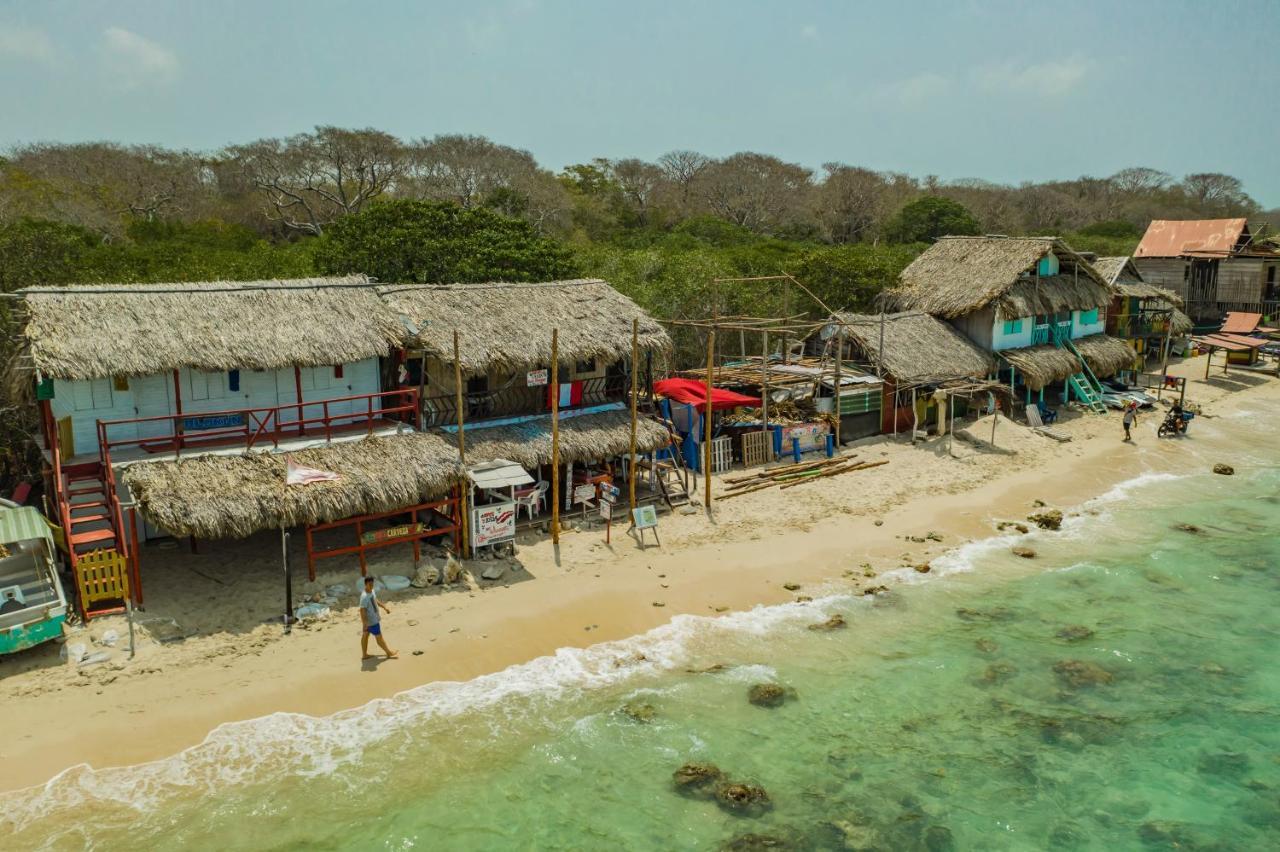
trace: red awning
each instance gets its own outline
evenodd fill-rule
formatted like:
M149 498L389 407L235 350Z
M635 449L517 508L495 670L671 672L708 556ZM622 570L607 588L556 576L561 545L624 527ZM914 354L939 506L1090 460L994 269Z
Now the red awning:
M706 407L706 388L704 383L689 379L672 378L654 382L654 391L675 401ZM730 409L741 406L759 407L763 402L759 397L751 397L723 389L713 387L711 393L712 410Z

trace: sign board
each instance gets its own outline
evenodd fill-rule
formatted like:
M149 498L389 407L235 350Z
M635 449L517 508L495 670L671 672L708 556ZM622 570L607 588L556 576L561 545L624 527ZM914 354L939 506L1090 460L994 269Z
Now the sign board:
M245 416L242 412L232 414L226 414L184 417L183 422L183 429L195 431L237 427L245 426Z
M620 489L616 486L609 483L602 483L600 486L600 499L605 502L612 503L616 503L620 495Z
M527 387L535 387L546 386L549 382L549 369L544 368L527 372Z
M784 454L792 451L792 438L798 438L800 442L800 448L802 452L825 449L825 437L829 430L828 424L822 422L783 427L782 432L783 437L782 450Z
M656 507L652 505L646 505L635 508L632 512L635 525L638 530L657 528L658 523Z
M424 523L412 523L379 530L364 532L361 536L362 544L374 544L416 534L424 531L426 527Z
M473 547L480 547L514 539L516 522L516 505L513 501L477 506L472 509L472 521L471 530Z
M606 522L611 522L612 517L613 503L602 499L598 507L599 517Z
M579 503L588 503L596 498L596 488L595 484L588 483L575 486L572 497L572 502L576 504Z

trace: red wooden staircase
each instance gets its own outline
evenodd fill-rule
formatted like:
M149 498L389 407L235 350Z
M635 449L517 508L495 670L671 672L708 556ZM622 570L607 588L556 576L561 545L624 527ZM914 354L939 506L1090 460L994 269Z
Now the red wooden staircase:
M44 412L47 439L51 450L53 498L57 521L65 537L65 550L75 582L80 611L86 620L95 616L124 611L131 590L128 573L129 550L113 473L108 457L104 454L99 460L64 464L52 414L46 401Z

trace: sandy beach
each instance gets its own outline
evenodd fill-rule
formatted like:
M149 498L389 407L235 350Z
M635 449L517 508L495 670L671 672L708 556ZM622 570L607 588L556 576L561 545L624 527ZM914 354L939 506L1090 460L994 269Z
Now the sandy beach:
M1188 458L1180 440L1160 441L1154 436L1163 408L1141 417L1134 444L1121 443L1120 415L1064 414L1059 427L1073 439L1061 444L1001 419L992 449L990 417L967 426L957 440L936 437L915 445L883 436L848 445L843 453L888 464L783 490L769 489L692 512L661 516L662 546L642 549L619 528L606 546L603 528L590 526L564 534L558 553L549 540L529 539L501 579L383 595L392 611L383 621L388 640L401 659L361 664L356 606L357 565L327 566L315 584L295 583L299 599L337 582L349 589L329 617L300 625L286 636L279 622L282 592L275 538L202 543L200 552L150 546L143 553L147 609L141 614L137 656L128 660L123 617L102 618L68 639L97 649L108 630L121 636L107 662L84 668L63 662L55 645L0 662L0 707L13 734L0 745L0 790L40 784L77 763L100 767L152 761L196 744L219 724L284 712L325 715L432 681L469 679L569 647L583 647L644 632L682 613L708 616L818 594L825 588L869 589L887 581L879 575L906 566L922 566L947 549L992 534L1000 520L1024 521L1038 499L1065 510L1140 472L1175 469ZM1189 377L1187 398L1211 418L1280 392L1280 382L1267 375L1216 371L1205 382L1203 357L1180 363L1169 372ZM408 547L383 550L375 574L413 574ZM295 558L295 577L305 578L305 567ZM477 578L487 562L468 566Z

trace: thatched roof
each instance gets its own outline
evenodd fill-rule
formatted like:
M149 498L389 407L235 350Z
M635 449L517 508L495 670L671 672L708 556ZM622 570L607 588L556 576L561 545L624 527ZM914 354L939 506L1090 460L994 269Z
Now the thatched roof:
M205 455L171 461L141 462L129 466L122 476L145 518L153 524L179 536L193 535L199 538L242 538L260 530L338 520L355 515L388 511L444 495L461 477L457 451L452 445L435 434L411 433L332 444L290 453L295 463L340 474L336 481L286 486L286 455L256 451L238 455Z
M1063 310L1086 310L1104 306L1110 301L1110 292L1105 282L1083 257L1057 237L1031 237L1021 238L989 236L985 237L943 237L911 263L901 274L899 286L889 293L889 301L899 309L920 310L946 318L954 318L993 304L1005 317L1020 317ZM1037 279L1033 273L1037 262L1051 250L1063 264L1075 263L1079 274L1067 273Z
M273 281L80 286L23 289L26 317L15 370L28 376L36 370L49 377L72 380L161 373L183 367L206 370L261 369L338 364L386 354L404 332L401 325L364 276Z
M615 360L630 356L633 319L639 319L639 346L642 352L670 349L671 341L666 331L637 304L600 279L585 279L542 283L506 283L435 285L402 285L383 287L381 292L392 309L405 316L417 332L407 343L451 364L454 360L453 333L458 330L461 367L469 376L494 368L515 371L549 365L552 328L557 329L561 363L592 358Z
M1194 324L1190 317L1182 311L1175 308L1170 315L1171 333L1179 335L1183 335L1191 333L1194 327Z
M515 461L529 469L552 462L551 418L547 415L516 424L465 429L467 464L503 458ZM624 409L569 417L562 416L559 428L560 454L561 463L599 460L628 453L630 437L630 413ZM637 423L637 452L649 452L667 445L670 436L666 428L650 418L640 417ZM456 441L456 435L448 434L450 441Z
M1097 257L1091 261L1094 268L1111 287L1116 295L1127 298L1152 299L1164 301L1176 307L1181 307L1184 303L1181 297L1168 289L1145 283L1130 256Z
M883 325L883 351L880 346L882 322L879 315L838 314L833 318L843 324L845 337L862 351L869 363L883 368L884 372L901 383L915 383L986 377L993 367L993 358L947 323L923 312L905 312L885 315Z
M1061 381L1082 370L1079 360L1070 350L1050 345L1039 345L1025 348L1002 350L999 354L1021 373L1027 386L1033 390L1038 390L1055 381ZM1124 341L1100 333L1073 340L1073 344L1096 376L1105 377L1132 366L1137 356L1131 346Z

